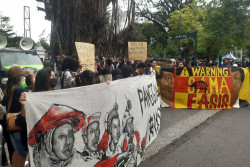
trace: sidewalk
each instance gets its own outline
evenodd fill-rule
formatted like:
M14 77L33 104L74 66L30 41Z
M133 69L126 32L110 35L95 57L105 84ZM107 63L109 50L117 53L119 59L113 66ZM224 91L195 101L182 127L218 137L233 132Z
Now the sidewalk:
M221 110L197 110L191 109L175 109L165 108L161 110L161 128L157 138L153 141L151 145L146 149L145 154L144 160L158 153L159 153L159 151L172 143L176 140L180 138L194 128L198 126L214 115L220 111Z

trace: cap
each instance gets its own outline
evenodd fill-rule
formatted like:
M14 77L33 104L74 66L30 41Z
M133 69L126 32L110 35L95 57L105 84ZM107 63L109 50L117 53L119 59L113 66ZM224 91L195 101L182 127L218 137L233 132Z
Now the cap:
M101 113L99 112L97 112L87 118L87 122L83 125L82 130L83 134L85 130L86 130L87 126L94 122L99 122L101 115Z
M123 116L122 121L123 133L128 119L131 118L132 118L133 121L134 117L129 113L131 112L126 111Z
M106 117L104 123L105 128L109 133L110 131L111 125L113 117L114 118L119 118L118 108L119 110L119 108L117 103L115 103L113 107L110 111L106 113Z
M132 106L132 104L130 100L126 98L127 100L127 104L125 112L122 119L123 133L124 131L124 129L126 125L127 120L130 118L132 118L133 121L133 116L131 115L129 111L131 110Z

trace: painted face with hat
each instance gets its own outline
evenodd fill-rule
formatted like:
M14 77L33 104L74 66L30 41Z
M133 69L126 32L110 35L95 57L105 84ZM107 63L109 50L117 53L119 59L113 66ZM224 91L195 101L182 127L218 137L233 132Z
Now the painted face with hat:
M133 123L134 117L130 114L129 110L130 111L132 107L131 101L129 100L127 100L127 105L123 118L122 122L123 128L123 133L127 133L128 137L133 137L134 135L134 127Z
M118 105L116 102L113 108L109 113L107 119L107 124L108 132L111 136L111 142L115 145L117 145L119 141L121 135L120 130L120 122L118 110Z
M63 160L67 160L72 155L73 151L73 147L75 139L74 136L73 128L71 124L69 123L65 123L65 124L58 126L54 131L52 137L52 150L59 159Z
M50 108L41 118L33 128L29 134L29 145L34 147L34 159L37 159L37 157L41 157L40 153L45 154L49 157L49 160L56 164L61 162L66 161L72 158L74 153L73 148L75 139L73 134L78 131L82 126L85 122L85 114L77 110L67 106L54 104ZM35 160L35 164L39 161Z
M83 133L82 137L85 144L85 151L95 152L97 149L100 136L100 125L99 121L101 116L101 113L99 112L95 113L93 115L88 117L87 121L88 125L87 124L86 130L83 126Z
M124 127L123 132L127 132L128 137L132 137L134 134L134 128L133 121L134 117L133 119L132 115L128 114L125 114L124 117L127 116L128 116L128 118Z

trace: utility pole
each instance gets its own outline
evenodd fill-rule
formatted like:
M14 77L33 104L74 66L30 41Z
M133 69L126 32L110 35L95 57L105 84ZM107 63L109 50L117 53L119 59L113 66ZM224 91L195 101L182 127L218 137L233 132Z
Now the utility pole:
M24 37L27 38L31 38L31 32L30 17L30 7L26 6L24 6Z

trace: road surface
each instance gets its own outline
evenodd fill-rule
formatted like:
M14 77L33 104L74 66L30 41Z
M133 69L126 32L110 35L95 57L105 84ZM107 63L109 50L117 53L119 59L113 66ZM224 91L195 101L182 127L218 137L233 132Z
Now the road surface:
M214 117L198 127L193 130L186 135L169 146L163 149L157 154L149 158L142 163L139 167L246 167L250 167L250 107L246 107L248 108L235 109L220 111L220 113L215 115Z

